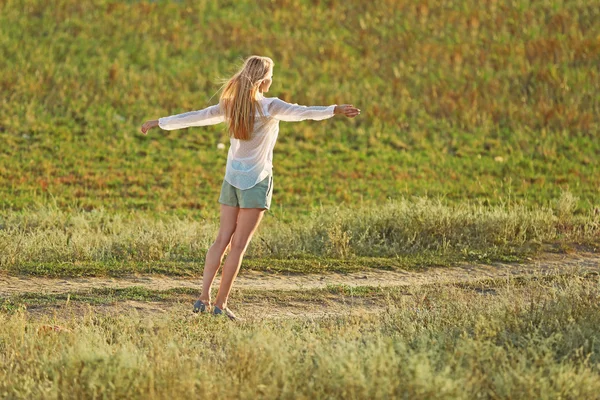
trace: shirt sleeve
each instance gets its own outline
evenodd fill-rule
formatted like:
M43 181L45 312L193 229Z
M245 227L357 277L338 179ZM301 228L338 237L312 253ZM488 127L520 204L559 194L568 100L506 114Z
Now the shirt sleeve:
M186 128L188 127L214 125L225 121L224 114L221 107L217 104L201 110L187 112L185 113L159 118L158 123L159 127L164 130L172 130Z
M334 116L334 110L337 105L323 106L308 106L298 105L297 103L291 104L284 101L278 98L276 98L269 104L269 113L275 118L284 121L300 121L308 119L317 120L323 120Z

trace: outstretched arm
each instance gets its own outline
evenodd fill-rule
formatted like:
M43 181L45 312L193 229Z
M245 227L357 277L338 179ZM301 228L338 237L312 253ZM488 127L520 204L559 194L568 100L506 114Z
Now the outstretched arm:
M172 130L185 128L195 126L204 126L217 124L222 122L225 120L223 111L219 105L214 105L204 109L160 118L156 120L147 121L142 125L141 132L146 134L149 129L156 127L166 130Z
M343 114L349 117L354 117L360 113L360 110L351 105L311 106L303 106L301 105L288 103L276 97L269 106L269 113L275 118L284 121L301 121L306 119L319 120L330 118L337 114Z

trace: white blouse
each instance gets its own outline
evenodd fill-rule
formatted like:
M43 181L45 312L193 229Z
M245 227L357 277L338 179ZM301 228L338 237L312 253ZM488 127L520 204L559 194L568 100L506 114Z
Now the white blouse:
M235 187L244 190L252 187L272 173L273 149L278 136L279 128L279 121L301 121L306 119L323 120L333 116L336 105L324 106L305 106L288 103L276 97L270 98L261 97L259 101L266 119L261 118L256 113L254 128L249 140L241 140L230 137L230 146L227 159L225 180ZM159 118L158 123L159 127L165 130L172 130L196 126L214 125L225 121L225 112L219 104L200 110Z

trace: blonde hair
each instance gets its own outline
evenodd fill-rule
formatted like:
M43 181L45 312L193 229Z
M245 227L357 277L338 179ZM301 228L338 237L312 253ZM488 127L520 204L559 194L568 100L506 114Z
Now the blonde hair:
M220 97L219 102L225 111L226 117L229 127L229 134L238 140L249 140L254 126L256 112L262 117L264 117L262 109L256 98L258 90L263 81L269 78L269 73L275 64L269 57L251 56L245 60L243 65L237 73L227 81Z

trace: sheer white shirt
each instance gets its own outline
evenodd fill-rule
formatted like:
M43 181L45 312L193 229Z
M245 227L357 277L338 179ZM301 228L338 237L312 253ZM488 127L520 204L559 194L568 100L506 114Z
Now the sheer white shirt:
M241 140L230 137L230 145L226 165L225 180L235 187L244 190L252 187L272 173L273 150L279 133L279 121L323 120L333 116L336 105L324 106L305 106L288 103L276 97L268 98L262 97L258 100L266 117L261 119L258 113L255 118L254 128L249 140ZM161 129L172 130L190 127L212 125L225 122L226 118L225 113L221 106L217 104L200 110L159 118L157 123Z

